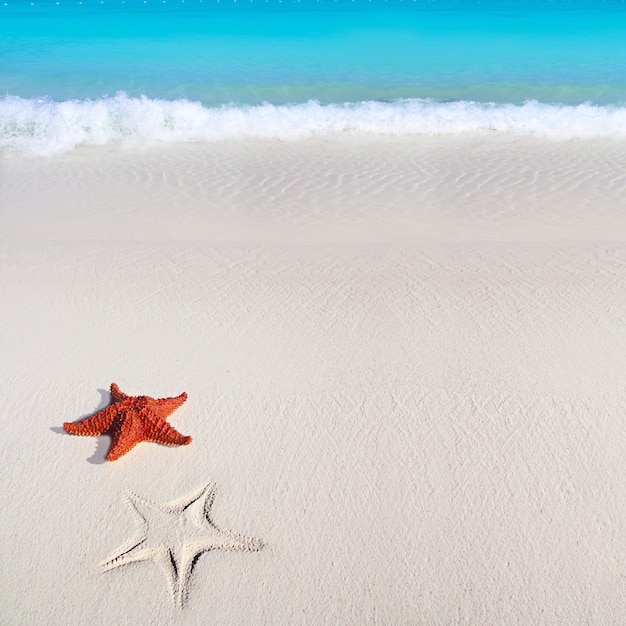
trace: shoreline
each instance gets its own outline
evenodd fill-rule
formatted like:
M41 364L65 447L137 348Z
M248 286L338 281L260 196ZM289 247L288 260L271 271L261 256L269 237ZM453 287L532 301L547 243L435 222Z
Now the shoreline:
M139 149L82 149L66 155L43 159L11 158L0 161L0 190L4 202L2 239L83 240L174 240L299 242L471 240L621 240L622 200L626 195L626 160L622 142L603 140L572 140L565 142L540 139L477 135L453 137L351 137L317 138L296 141L252 140Z

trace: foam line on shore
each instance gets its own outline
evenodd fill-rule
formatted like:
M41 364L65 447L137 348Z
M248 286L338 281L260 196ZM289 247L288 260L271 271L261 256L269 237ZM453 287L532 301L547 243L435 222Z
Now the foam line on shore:
M490 132L564 140L579 138L626 138L626 108L614 106L597 106L589 103L573 106L529 101L520 105L470 102L441 102L419 99L405 99L392 102L366 102L325 104L315 101L279 106L268 103L252 106L229 105L218 108L207 108L199 102L182 99L172 101L130 96L121 92L114 96L95 100L70 100L58 102L47 98L26 99L10 95L0 98L0 153L46 156L70 151L80 146L101 146L114 144L133 146L183 142L210 142L255 138L294 140L317 135L333 135L348 132L375 135L452 135Z

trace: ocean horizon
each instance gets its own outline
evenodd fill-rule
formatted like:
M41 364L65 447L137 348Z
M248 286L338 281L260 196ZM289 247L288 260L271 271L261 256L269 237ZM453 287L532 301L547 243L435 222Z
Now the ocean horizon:
M346 132L400 135L497 132L562 139L600 137L626 139L626 11L622 2L564 1L392 0L4 0L0 6L0 154L52 155L86 145L203 142L256 137L290 139Z

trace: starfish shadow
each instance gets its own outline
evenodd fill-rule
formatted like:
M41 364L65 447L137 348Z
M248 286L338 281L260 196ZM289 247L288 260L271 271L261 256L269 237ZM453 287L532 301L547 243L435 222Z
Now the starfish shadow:
M110 447L111 438L107 435L103 435L97 439L97 446L92 456L87 459L88 463L100 465L106 463L106 456ZM80 416L77 421L81 421L91 416L95 413L109 406L111 402L111 394L109 390L101 389L97 389L101 396L100 402L94 410ZM54 426L49 429L56 433L71 436L63 427Z
M98 465L107 464L106 456L110 448L111 444L111 437L107 435L103 435L97 439L97 446L92 456L87 459L87 462Z
M98 406L92 411L81 416L80 418L81 420L91 416L95 413L100 411L110 405L112 399L111 392L107 389L99 389L97 390L101 397Z
M111 437L107 435L101 435L96 441L96 449L91 457L86 458L88 463L100 465L107 463L106 456L110 447ZM65 431L63 427L57 427L55 426L50 428L51 431L60 434L70 436L70 434Z

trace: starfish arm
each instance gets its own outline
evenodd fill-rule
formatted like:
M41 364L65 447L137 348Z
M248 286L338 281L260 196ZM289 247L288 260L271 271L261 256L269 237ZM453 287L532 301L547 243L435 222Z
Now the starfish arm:
M264 544L262 541L228 530L221 529L211 521L211 511L216 495L216 487L214 483L208 483L200 490L189 498L189 503L185 508L193 525L198 529L207 534L197 540L196 546L198 550L205 551L216 549L243 551L257 551L263 548Z
M66 422L62 425L66 431L71 434L87 436L94 436L103 434L109 430L115 418L117 411L113 405L104 409L92 416L78 422Z
M160 565L166 576L172 597L176 603L178 601L179 573L171 550L163 546L160 550L155 550L155 555L152 557L154 561Z
M161 422L152 424L150 428L146 429L146 440L166 445L187 445L192 442L192 437L183 435L167 422L163 421Z
M260 551L264 545L262 541L236 533L215 529L219 533L213 536L203 539L199 539L189 543L189 547L194 551L196 555L213 550L220 550L246 552Z
M183 606L187 598L188 592L188 586L196 561L201 554L214 550L247 551L259 551L263 546L263 542L247 537L222 531L218 531L220 534L186 543L183 548L180 558L178 577L178 587L176 600L179 606Z
M126 565L138 562L152 560L158 563L168 572L173 571L174 575L176 571L169 556L169 550L163 547L142 548L138 549L141 544L138 544L129 550L116 553L116 556L113 556L100 563L100 567L101 571L108 571Z
M188 596L188 589L189 583L196 560L203 551L203 550L195 550L193 546L187 545L183 547L180 559L178 582L178 587L176 597L177 604L181 607L184 606Z
M140 536L136 536L121 548L120 548L113 554L99 564L101 571L107 571L126 564L146 560L153 558L153 550L147 549L137 549L145 540L145 536Z
M178 408L186 401L187 397L187 393L183 392L182 394L176 397L168 398L164 398L156 400L159 410L164 418L166 418Z
M203 527L205 521L208 521L211 508L213 505L216 493L216 484L212 482L208 482L193 493L172 503L177 506L177 510L181 512L187 510L194 524L198 527Z
M133 536L112 555L100 563L100 569L104 571L112 569L128 562L129 555L134 554L132 561L144 560L143 557L139 558L140 550L136 550L148 539L148 524L146 518L142 513L137 505L138 496L132 492L127 494L126 502L130 511L135 517L137 525L137 529Z
M110 389L111 394L114 402L119 402L129 398L129 396L121 391L116 383L112 383Z
M118 430L116 429L112 434L112 442L111 447L106 457L107 461L115 461L128 452L143 440L147 440L144 438L138 438L135 432L121 428Z
M115 568L134 563L144 561L153 561L161 567L166 577L173 600L179 604L179 595L178 588L179 586L178 573L171 551L165 546L160 547L140 549L140 550L130 552L108 560L100 564L100 570L104 572Z

